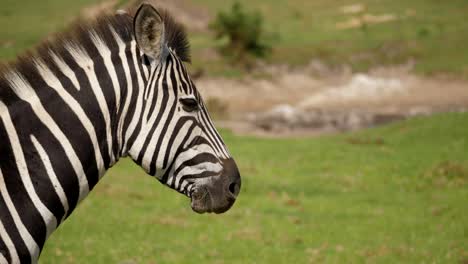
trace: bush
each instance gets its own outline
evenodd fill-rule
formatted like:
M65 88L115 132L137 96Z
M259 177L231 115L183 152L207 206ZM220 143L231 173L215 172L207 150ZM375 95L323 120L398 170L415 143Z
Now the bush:
M235 2L229 12L220 12L214 21L210 24L210 28L216 33L216 40L227 38L227 43L220 47L221 54L239 63L245 63L249 64L253 58L265 58L270 54L272 49L263 27L263 16L258 12L246 12L239 2Z

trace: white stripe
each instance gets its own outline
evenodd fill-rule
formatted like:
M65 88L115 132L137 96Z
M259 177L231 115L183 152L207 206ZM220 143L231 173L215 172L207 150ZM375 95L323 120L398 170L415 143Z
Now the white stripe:
M123 138L123 127L124 121L127 115L130 102L132 96L133 88L133 83L131 78L130 71L128 63L129 63L125 52L126 46L118 34L117 34L112 26L110 26L110 30L112 33L116 41L119 48L119 56L122 63L122 66L125 73L126 83L127 89L127 93L120 117L119 119L117 137L118 137L117 141L120 147L124 147L122 146ZM126 149L123 149L123 153L125 153Z
M57 177L54 171L49 157L43 147L33 135L30 136L32 142L38 153L42 161L48 175L51 181L56 193L58 196L64 209L64 214L60 222L61 224L65 218L67 214L69 209L69 205L67 197L60 182Z
M205 162L190 167L186 167L179 171L178 175L173 175L174 178L175 176L175 188L178 189L180 181L180 180L184 175L188 175L201 174L204 172L210 172L219 173L221 172L223 168L221 164L217 163Z
M9 195L4 179L1 169L0 170L0 192L10 213L13 219L15 225L28 250L32 260L36 260L39 255L39 248L37 244L25 226L20 217Z
M168 178L170 179L168 179L166 184L169 186L172 186L173 182L175 178L175 177L172 173L169 175L173 175ZM157 177L160 179L160 176Z
M69 140L60 129L53 119L48 113L41 103L35 92L27 81L25 80L16 73L11 73L5 77L10 81L12 89L16 91L18 96L23 100L30 103L34 112L39 119L50 131L61 144L66 154L68 159L71 163L78 180L79 186L79 197L78 201L80 201L89 193L89 185L81 163ZM0 107L0 112L7 111L6 106L0 104L4 107Z
M155 111L163 111L161 118L158 124L155 124L156 128L152 136L145 153L143 158L142 163L143 168L148 168L151 163L156 150L156 145L161 135L162 130L166 124L165 124L170 112L172 104L176 102L172 91L168 91L167 104L165 109L161 109L161 105L156 104ZM172 62L167 67L166 71L164 72L166 75L166 80L168 83L168 87L172 87L172 82L170 76L171 71L172 67L171 68ZM156 168L162 168L163 164L163 159L156 159ZM165 148L161 147L158 152L158 154L163 153L164 155ZM161 83L163 78L161 77L160 81L160 85L157 87L162 87ZM170 135L171 131L167 130L168 135ZM156 113L152 117L156 118ZM159 96L158 99L163 97Z
M186 81L184 74L180 73L175 75L177 76L176 77L178 82L180 81L184 83L187 88L188 92L189 90L190 85L189 83L187 79ZM180 64L183 70L185 70L185 68L182 62ZM180 79L179 77L180 75Z
M217 139L217 137L218 133L210 119L209 116L205 115L202 111L200 111L198 116L202 118L199 118L199 122L202 124L206 131L205 135L209 138L215 150L219 157L224 158L229 158L229 154L227 152L225 145Z
M138 85L137 89L138 87L137 103L135 109L135 111L133 115L130 123L126 131L125 137L127 140L124 145L124 149L127 149L128 140L134 132L139 120L141 119L142 103L143 89L144 89L140 71L137 63L136 52L136 42L132 40L131 44L131 48L133 56L134 61L134 65L137 77ZM140 137L136 140L138 141L141 137Z
M68 77L77 90L80 91L80 85L76 77L76 75L74 71L72 71L70 67L59 57L54 53L52 52L50 52L50 54L52 58L58 67L61 72L67 77Z
M174 141L171 149L169 150L170 152L168 160L171 161L173 160L176 154L176 152L180 146L182 142L182 141L186 136L190 127L193 123L193 121L191 119L184 123L184 124L177 133L176 137ZM194 133L195 129L194 131L193 129L191 133ZM166 137L169 138L171 137Z
M177 160L177 164L175 164L175 166L179 166L184 162L193 158L197 155L201 153L209 153L215 155L215 153L213 150L212 146L211 146L207 144L200 144L202 145L198 145L194 148L187 149L187 150L179 154L180 157Z
M154 91L155 90L151 88L154 88L148 83L145 88L144 99L146 101L148 101L150 92ZM145 72L145 67L143 67L143 72Z
M37 70L47 85L56 91L64 101L68 105L79 120L84 128L88 134L91 141L95 156L96 163L99 171L99 175L102 176L105 172L105 168L103 159L99 145L95 129L91 121L75 98L68 93L57 78L43 62L36 60L35 62Z
M178 120L176 115L174 115L175 118L169 122L166 132L166 136L162 139L162 143L160 149L164 151L158 151L156 159L160 162L162 168L163 164L164 158L167 152L170 151L169 161L171 161L175 151L177 150L177 147L174 148L174 145L179 145L186 133L189 127L187 124L190 125L193 123L191 121L184 124L178 132L177 138L175 139L173 147L171 150L167 149L168 147L169 141L173 133L175 133L175 126ZM179 85L180 79L179 81L177 69L177 65L175 62L170 64L170 70L166 70L166 77L168 82L168 86L174 88ZM172 83L172 79L169 77L172 71L176 77L176 83ZM161 123L161 130L165 125L161 119L160 125ZM160 135L161 131L156 130L156 135ZM168 111L169 114L170 107L167 107ZM170 94L173 91L169 91Z
M148 125L149 120L144 119L147 118L149 113L150 107L154 99L155 91L158 89L155 87L153 87L153 85L149 83L147 85L147 89L151 91L148 98L145 99L146 103L144 111L142 115L142 120L145 125ZM155 71L151 74L149 79L148 82L151 81L155 82L154 81L155 79L162 69L162 67L156 67Z
M0 263L3 264L8 264L8 263L4 255L2 254L4 253L0 253ZM17 263L19 263L18 261Z
M26 190L28 195L36 208L43 219L47 227L46 238L56 229L57 225L57 221L55 217L52 213L42 202L37 194L31 179L21 144L16 130L14 126L10 116L7 111L2 117L3 122L11 144L16 163L21 179ZM0 109L7 107L2 103L0 103Z
M169 123L166 131L166 135L161 139L161 145L158 152L155 154L157 155L156 159L160 162L162 168L163 165L164 167L164 159L167 152L171 153L170 152L177 150L175 149L173 144L172 149L168 149L169 140L171 139L173 133L176 133L175 128L176 123L177 125L177 118L173 118ZM175 141L174 139L174 144L175 144L179 143L180 145L180 142L185 134L182 133L187 131L185 129L185 131L181 129L177 132L183 132L177 134L182 134L181 138L177 137ZM183 129L188 122L186 122L183 127ZM170 162L171 160L171 155L169 159ZM154 134L157 135L161 135L159 134Z
M170 176L166 184L171 185L175 178L174 172L185 162L192 159L201 153L210 153L214 155L215 155L215 153L210 145L206 144L200 144L202 145L198 145L194 148L190 148L183 152L179 154L177 159L171 169L170 173L171 177Z
M110 50L104 42L96 33L97 32L91 32L90 35L91 35L91 39L96 47L103 58L106 70L111 78L111 80L114 91L116 98L116 113L118 113L120 106L121 94L121 90L116 73L116 71L113 63L111 57L112 55Z
M146 79L148 79L148 76L150 72L149 70L151 69L147 67L144 66L146 65L143 65L143 72ZM143 56L144 54L140 49L140 56Z
M198 126L195 126L186 142L184 144L184 148L186 148L193 142L196 137L201 136L202 132L201 128L197 125Z
M0 237L1 239L5 244L7 248L11 258L11 263L20 263L19 261L19 257L14 244L13 243L4 226L0 218ZM0 262L3 263L7 263L6 259L1 259L0 257ZM3 177L1 173L1 169L0 172L0 177ZM0 190L3 192L4 191L6 192L6 190ZM1 253L0 256L4 256ZM1 261L5 261L6 262L1 262Z
M193 121L190 120L185 123L184 124L178 132L174 141L171 150L167 149L167 146L168 142L162 143L166 145L163 145L159 148L166 151L160 151L156 154L161 155L162 155L162 157L157 159L160 161L159 168L162 168L164 160L164 156L167 151L170 151L168 159L169 163L175 158L176 152L180 146L181 143L185 136L186 136L188 128L192 125ZM161 180L165 172L164 170L157 170L155 176L157 178ZM167 141L171 138L168 136L164 138L163 137L163 141ZM175 166L174 165L171 169L172 174ZM168 133L173 130L168 129ZM196 130L193 130L192 132L192 133ZM174 123L176 122L171 122ZM174 130L173 133L175 132Z
M200 126L204 128L204 132L202 129L202 133L205 139L213 145L213 150L217 156L222 158L223 157L218 147L214 142L214 138L213 140L212 135L210 132L211 130L203 118L204 116L202 110L199 110L197 113L197 119Z
M185 187L188 183L187 179L186 181L185 179L182 183L181 187L180 185L180 190L184 190Z
M157 117L157 113L152 115L148 121L144 117L148 115L149 109L151 106L150 102L145 105L144 113L139 116L134 116L133 121L137 120L141 120L141 124L140 133L133 145L130 151L132 153L136 156L138 156L143 147L143 145L148 135L150 129L153 125ZM160 106L162 99L162 95L157 97L156 105L154 109L156 110L160 108ZM154 85L148 82L147 86L150 86L156 89L158 88L152 86ZM164 71L164 65L160 65L157 67L162 67L161 71ZM141 94L140 92L139 97L140 99ZM161 78L160 83L161 85Z
M102 88L101 88L94 69L94 62L89 56L82 48L70 43L66 45L66 48L75 60L79 67L83 69L90 83L91 88L96 98L101 112L104 118L106 133L107 141L111 163L112 165L115 161L115 158L113 154L112 139L112 133L110 123L110 114L107 103L104 96Z

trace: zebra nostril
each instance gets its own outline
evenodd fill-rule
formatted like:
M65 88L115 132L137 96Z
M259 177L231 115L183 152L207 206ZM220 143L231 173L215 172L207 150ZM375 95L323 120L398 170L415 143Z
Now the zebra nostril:
M230 184L228 188L230 193L235 197L237 193L237 188L238 190L237 184L238 183L234 182Z

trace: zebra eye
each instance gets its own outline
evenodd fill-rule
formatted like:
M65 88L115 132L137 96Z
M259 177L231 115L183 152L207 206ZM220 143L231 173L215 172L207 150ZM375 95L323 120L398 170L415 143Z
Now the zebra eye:
M188 112L192 112L198 110L198 102L193 98L181 98L179 100L182 105L183 109Z

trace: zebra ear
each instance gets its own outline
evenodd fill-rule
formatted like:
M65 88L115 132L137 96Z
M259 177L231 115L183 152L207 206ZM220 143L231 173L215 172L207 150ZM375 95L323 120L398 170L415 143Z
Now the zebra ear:
M165 33L165 29L164 22L161 16L155 8L148 4L142 4L135 15L133 25L135 38L140 49L148 56L154 59L161 59L164 49Z

